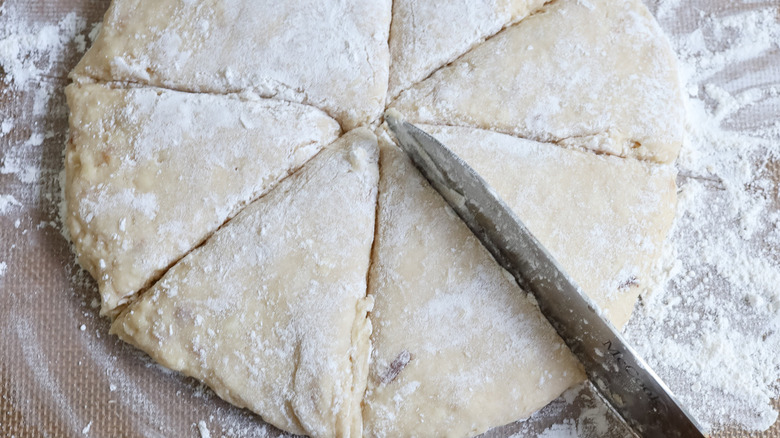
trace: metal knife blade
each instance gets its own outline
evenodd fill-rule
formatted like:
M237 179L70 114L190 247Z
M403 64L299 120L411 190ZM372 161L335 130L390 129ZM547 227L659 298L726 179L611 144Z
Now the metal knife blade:
M433 137L403 119L399 113L391 109L385 113L385 120L398 143L432 185L440 193L502 266L514 276L521 287L535 296L541 311L584 367L589 378L604 398L640 437L704 437L700 427L677 401L669 389L627 343L611 323L605 319L598 307L575 283L512 211L477 173L461 159Z

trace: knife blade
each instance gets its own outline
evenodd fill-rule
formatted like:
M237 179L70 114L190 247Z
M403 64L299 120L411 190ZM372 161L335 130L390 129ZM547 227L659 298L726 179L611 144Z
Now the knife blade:
M437 190L495 258L497 262L513 275L521 287L534 295L541 311L582 364L590 380L605 400L639 437L703 437L700 426L676 399L670 390L623 338L616 328L605 318L597 305L581 289L488 184L463 160L430 135L404 120L398 111L391 109L385 113L385 120L396 141L430 183Z

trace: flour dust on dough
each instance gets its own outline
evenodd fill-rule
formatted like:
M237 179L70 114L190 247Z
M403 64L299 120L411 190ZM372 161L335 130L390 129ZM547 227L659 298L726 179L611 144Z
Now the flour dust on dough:
M452 61L506 26L521 20L544 4L546 0L464 0L450 1L422 0L393 0L393 6L389 45L391 60L388 93L388 99L395 98L399 93L425 78L439 68Z
M97 280L102 298L102 314L115 315L117 307L164 272L169 266L197 245L241 207L258 196L313 156L325 145L336 139L340 131L337 123L319 110L303 105L263 99L250 101L237 97L185 93L151 88L112 89L102 84L70 85L66 91L70 108L70 138L66 153L66 180L67 222L80 262Z
M384 107L389 69L389 52L387 44L391 13L391 0L276 1L264 0L114 0L106 15L98 38L71 74L73 80L126 81L198 92L221 93L251 90L263 96L313 105L333 116L348 130L379 117Z
M520 288L510 274L501 268L479 241L414 167L408 157L396 146L382 145L378 227L369 280L369 291L375 302L371 317L373 327L371 363L364 412L365 436L378 437L415 436L472 436L529 415L584 378L580 365L538 309L535 300Z
M162 365L204 381L223 399L254 411L270 423L286 431L318 437L328 436L359 437L362 430L360 404L365 390L371 325L366 316L372 301L366 297L366 276L374 233L378 173L376 139L370 131L361 129L348 133L259 200L252 203L201 246L179 262L115 320L110 331L144 351Z
M544 142L556 142L565 146L586 148L598 152L668 163L676 159L684 133L684 110L674 54L662 31L641 1L590 0L586 1L558 0L546 6L544 10L508 28L405 92L392 105L407 116L410 122L467 126L492 130Z
M571 276L600 307L615 326L621 329L630 317L638 296L654 287L653 267L661 254L664 240L674 218L676 205L675 169L671 166L661 166L635 160L568 149L496 133L470 128L421 125L420 127L441 141L473 167L496 191Z

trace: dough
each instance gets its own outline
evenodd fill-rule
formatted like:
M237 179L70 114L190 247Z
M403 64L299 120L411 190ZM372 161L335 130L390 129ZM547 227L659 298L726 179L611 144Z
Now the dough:
M641 0L455 0L345 0L273 2L266 0L113 0L97 39L71 75L75 83L67 89L71 115L71 137L66 154L67 223L83 266L97 279L103 299L102 313L116 318L111 331L163 365L203 381L228 402L250 409L284 431L315 436L468 436L525 417L585 378L580 366L529 297L497 263L395 146L384 144L380 161L374 134L358 126L377 126L388 102L467 159L496 189L618 327L626 322L639 292L652 286L650 272L675 213L674 160L682 143L684 114L673 51Z
M200 247L179 262L150 290L132 304L115 320L110 331L151 355L158 363L206 382L221 397L237 406L250 408L271 424L290 432L315 436L360 436L361 424L360 404L366 385L370 324L366 316L372 301L366 297L366 277L374 231L378 173L376 139L370 131L362 129L348 133L263 197L248 206Z
M364 413L365 437L435 436L462 437L470 436L529 415L555 398L567 388L585 379L577 361L540 312L533 298L521 290L510 274L502 269L472 233L414 167L406 155L393 145L381 148L381 173L377 232L368 290L376 302L371 317L374 330L371 340L373 349Z
M628 320L639 294L655 286L652 273L655 262L660 258L665 236L674 219L676 203L675 169L671 166L660 166L634 160L573 150L476 129L422 125L420 127L441 141L473 167L494 189L591 298L597 303L616 327L622 328Z
M545 12L536 14L505 30L404 93L391 105L407 116L410 122L467 126L493 130L539 141L553 142L572 147L584 147L598 152L668 163L675 159L681 146L684 130L684 113L674 54L662 32L640 0L615 1L609 0L566 1L560 0L547 5Z
M346 130L369 122L381 115L384 107L388 79L389 61L388 37L391 12L391 0L276 1L264 0L114 0L105 17L97 40L71 74L73 80L124 81L161 86L188 91L218 93L252 90L263 96L309 104L319 107L336 118Z
M526 17L529 13L538 9L544 4L546 0L459 0L455 1L415 0L394 0L389 44L391 59L388 98L394 98L402 91L422 80L442 66L454 60L488 37L495 34L504 27Z
M98 282L102 299L102 314L111 315L138 290L147 287L173 263L197 245L241 207L264 192L339 136L339 125L319 110L302 105L272 100L249 101L235 96L218 96L185 93L151 88L112 89L104 85L70 85L66 90L70 110L70 139L66 153L66 180L67 222L80 262Z

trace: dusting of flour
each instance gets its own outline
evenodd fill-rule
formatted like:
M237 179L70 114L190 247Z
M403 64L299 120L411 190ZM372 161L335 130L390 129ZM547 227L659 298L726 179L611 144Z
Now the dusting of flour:
M30 14L23 2L6 1L0 7L0 100L18 103L0 107L0 198L0 214L6 214L9 206L36 205L42 199L50 201L58 196L56 176L61 164L44 162L42 152L44 141L56 137L55 122L66 115L67 110L55 97L61 93L61 85L50 77L62 68L66 54L85 51L87 41L83 32L86 26L85 20L73 12L67 13L55 23L37 22L31 19ZM14 193L5 193L12 189L16 189Z
M688 138L677 163L679 171L679 201L676 225L672 231L663 268L670 280L650 296L637 309L627 331L628 338L704 426L714 431L729 426L752 430L767 430L778 418L770 400L778 398L780 371L780 203L778 188L780 180L780 103L777 70L770 70L780 62L780 10L777 6L738 8L727 14L702 7L691 28L681 30L677 22L685 4L676 0L659 1L655 13L670 35L681 65L683 85L688 95Z

